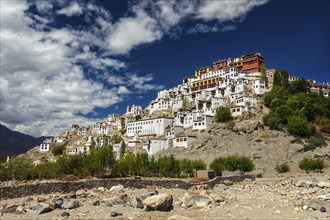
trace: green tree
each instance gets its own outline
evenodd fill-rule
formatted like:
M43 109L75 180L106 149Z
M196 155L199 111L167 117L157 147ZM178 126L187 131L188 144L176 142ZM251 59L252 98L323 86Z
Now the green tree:
M124 141L121 142L120 153L120 157L121 159L124 155L126 151L126 145Z
M219 157L215 159L211 162L210 167L210 169L214 170L216 175L218 176L222 176L222 172L226 169L225 160L224 158L220 157Z
M276 69L273 76L273 86L282 86L282 80L281 73Z
M266 86L268 85L268 78L266 72L266 68L264 64L262 64L261 67L261 75L260 76L263 81L264 81Z
M302 78L297 80L296 80L290 83L290 87L289 90L291 94L304 93L308 93L309 91L309 83Z
M280 123L285 124L287 124L288 120L288 118L292 116L294 113L294 111L290 107L286 105L281 105L283 106L278 107L275 112Z
M230 109L227 107L218 107L216 110L215 116L214 116L217 121L220 122L226 122L232 120L232 117Z
M288 89L290 85L289 82L289 75L287 70L285 69L280 71L281 77L281 86L286 89Z
M135 121L142 119L142 116L140 115L136 115L135 117Z
M34 165L31 159L28 158L24 156L17 156L9 160L9 162L5 164L6 168L6 170L8 179L21 180L28 180L33 178L34 176Z

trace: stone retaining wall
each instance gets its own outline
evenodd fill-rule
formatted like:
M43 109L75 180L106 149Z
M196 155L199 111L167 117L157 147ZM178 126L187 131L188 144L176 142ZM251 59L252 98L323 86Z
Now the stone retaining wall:
M38 195L56 193L56 192L63 193L67 193L81 189L91 189L97 187L102 187L110 189L113 186L120 184L127 188L129 187L140 188L145 188L148 186L154 186L168 188L175 188L188 189L195 185L207 185L212 188L217 184L219 184L226 180L234 182L239 182L247 179L255 180L255 175L238 175L240 176L222 177L217 177L207 182L201 183L188 183L184 181L180 180L153 180L131 179L111 179L91 180L71 182L56 182L31 184L23 185L15 187L6 187L0 188L1 194L1 199L7 199L11 198L24 197L32 195Z

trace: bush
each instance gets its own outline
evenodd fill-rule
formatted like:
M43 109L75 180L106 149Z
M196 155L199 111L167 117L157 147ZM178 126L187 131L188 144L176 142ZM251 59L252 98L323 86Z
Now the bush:
M305 157L304 159L299 162L299 167L300 169L305 171L306 172L317 170L321 171L325 166L324 160L319 159L313 160L315 159Z
M226 122L231 120L232 118L231 112L229 108L227 107L220 107L218 108L217 108L216 112L214 118L215 116L215 119L219 122Z
M51 151L54 156L58 156L63 154L65 151L67 143L65 142L64 144L52 146L54 147L51 149Z
M298 116L293 116L288 119L288 121L287 128L289 133L293 135L304 136L308 136L312 133L311 132L310 126L306 118Z
M326 118L327 117L322 117L319 121L318 123L320 127L320 130L325 133L328 133L329 135L330 131L330 119Z
M231 156L224 157L219 157L213 160L211 164L210 163L210 168L215 171L217 175L219 175L225 170L233 171L248 172L252 171L255 167L251 159L247 158L249 157L235 155L231 155Z
M310 138L305 142L307 142L304 146L303 151L305 152L316 149L316 148L321 147L327 146L327 144L324 139L321 135L315 135L315 136Z
M275 170L279 173L285 173L291 170L290 169L290 168L288 164L284 163L282 164L280 164L276 165Z
M276 114L271 112L268 115L264 116L263 121L266 125L268 125L271 130L278 130L279 128L280 121Z

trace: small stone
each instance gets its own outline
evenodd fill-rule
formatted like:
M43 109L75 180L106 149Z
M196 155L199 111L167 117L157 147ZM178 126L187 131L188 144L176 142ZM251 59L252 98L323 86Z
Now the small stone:
M77 191L76 191L75 195L76 193L76 196L84 196L86 192L85 190L81 189Z
M111 187L109 191L112 193L117 193L125 191L124 190L124 186L120 184L112 187Z
M305 204L303 207L303 210L307 210L308 208L307 204L306 206Z
M116 217L124 214L116 212L111 212L111 215L112 217Z
M98 200L95 201L91 204L94 206L99 206L100 205L100 201Z
M69 212L65 211L61 213L60 216L63 217L69 217L70 216Z
M285 196L287 194L284 192L279 193L283 196Z
M167 220L190 220L190 218L180 215L174 215L170 216Z
M227 186L233 185L233 182L229 180L226 180L222 183Z
M44 202L46 199L43 197L37 197L37 201L40 202Z
M16 208L16 212L26 212L25 207L23 206L19 206Z
M321 188L330 188L330 182L322 181L321 181L317 183L317 186Z
M326 212L326 207L322 206L321 206L319 210L322 212Z

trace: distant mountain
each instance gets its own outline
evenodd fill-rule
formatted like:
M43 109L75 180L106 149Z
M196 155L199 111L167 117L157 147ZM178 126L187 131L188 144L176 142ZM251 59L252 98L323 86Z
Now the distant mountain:
M37 138L15 131L11 130L4 126L0 124L0 159L4 159L8 156L10 156L24 153L34 147L40 144L46 137L41 137Z

